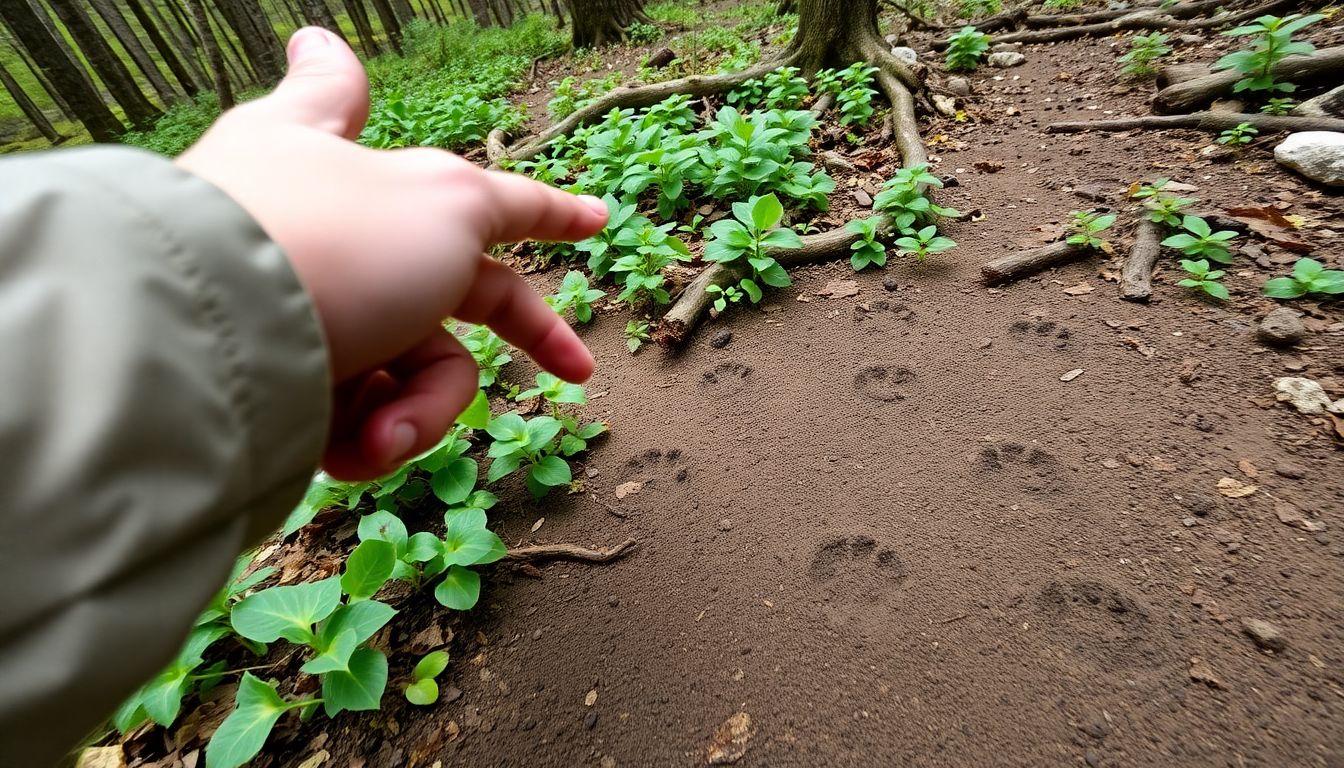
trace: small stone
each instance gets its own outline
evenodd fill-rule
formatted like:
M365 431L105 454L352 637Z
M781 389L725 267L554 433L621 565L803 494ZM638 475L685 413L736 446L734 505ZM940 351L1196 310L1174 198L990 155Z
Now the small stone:
M594 728L598 720L598 710L590 710L584 718L584 724L586 728L590 730Z
M1198 523L1198 519L1194 517L1187 517L1182 520L1182 524L1187 528L1196 526Z
M852 194L856 202L859 206L867 208L873 206L873 198L864 189L855 189Z
M1275 513L1277 518L1286 525L1308 532L1317 533L1327 529L1324 523L1308 518L1297 506L1275 499Z
M1096 739L1102 739L1109 734L1109 727L1103 722L1095 722L1088 725L1085 730L1088 735Z
M1182 506L1190 511L1195 515L1200 517L1204 517L1217 510L1218 506L1218 502L1212 497L1208 495L1196 492L1192 492L1181 495L1179 502Z
M1189 676L1192 681L1202 683L1213 688L1223 688L1223 684L1207 661L1198 656L1190 656Z
M1087 765L1091 768L1097 768L1101 763L1101 758L1099 754L1093 750L1087 750L1084 755L1084 759Z
M533 631L531 636L533 640L539 640L542 636L542 631L539 629Z
M1305 377L1280 377L1273 382L1277 400L1288 403L1301 413L1312 415L1328 411L1344 414L1344 399L1337 403L1332 403L1319 382Z
M751 716L744 712L739 712L730 717L720 725L706 751L706 762L710 765L725 765L737 763L745 755L753 733Z
M1296 344L1304 338L1307 331L1301 320L1301 313L1286 307L1280 307L1268 313L1261 322L1257 332L1257 337L1265 343L1276 346L1290 346Z
M931 96L935 109L941 114L948 117L954 117L956 114L956 102L954 98L936 93Z
M1015 51L1002 51L993 53L987 57L987 62L990 66L998 68L1007 68L1022 65L1026 60L1025 54Z
M893 292L899 290L899 281L893 276L888 276L883 278L883 288L889 292Z
M719 521L717 525L718 529L725 532L731 530L733 526L731 520L724 518Z
M717 349L721 349L725 347L731 342L733 335L731 331L727 330L721 330L713 336L710 342L711 346Z
M1274 154L1276 161L1315 181L1331 186L1344 186L1344 133L1329 131L1304 131L1290 134L1286 139L1275 147Z
M941 180L946 188L958 187L960 184L958 177L954 175L949 174L942 177Z
M1206 38L1202 36L1187 33L1187 34L1178 35L1176 39L1180 42L1187 45L1202 45L1206 42Z
M676 53L671 48L662 48L651 56L648 61L649 66L655 68L662 68L667 66L678 58Z
M891 54L899 61L907 66L914 66L918 61L918 54L914 49L903 46L896 46L891 48Z
M1250 618L1242 618L1241 625L1243 630L1260 648L1276 652L1281 652L1287 648L1287 641L1282 630L1273 624L1265 620Z
M1307 476L1308 472L1307 468L1299 464L1285 461L1277 463L1274 468L1274 472L1283 477L1291 479L1301 479Z
M990 51L993 52L1019 51L1023 50L1023 43L1019 42L999 42L991 44Z
M985 337L986 338L980 338L977 343L977 349L987 349L991 347L994 339Z
M950 77L945 84L946 89L955 96L966 97L971 94L971 87L969 82L966 78L958 77Z

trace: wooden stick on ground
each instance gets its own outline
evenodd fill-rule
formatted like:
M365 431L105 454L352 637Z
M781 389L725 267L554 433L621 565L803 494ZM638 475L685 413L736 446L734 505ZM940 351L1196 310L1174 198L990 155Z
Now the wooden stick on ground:
M1230 69L1186 80L1175 81L1158 92L1153 100L1153 111L1160 114L1182 113L1231 93L1235 83L1244 76ZM1314 81L1332 81L1337 84L1344 79L1344 46L1319 49L1308 56L1293 56L1284 59L1273 67L1272 73L1276 80L1302 85Z
M1160 252L1158 224L1146 218L1141 218L1135 232L1135 243L1123 265L1120 286L1120 297L1128 301L1147 302L1152 295L1152 271Z
M530 563L549 560L571 560L598 563L605 563L621 558L637 545L636 539L628 539L621 543L606 550L590 549L571 544L561 544L539 545L510 549L505 557L506 561Z
M1060 241L1040 248L1010 254L994 260L982 266L981 270L986 283L997 284L1012 281L1040 271L1048 267L1087 255L1090 249L1083 245Z
M1344 119L1279 116L1256 113L1232 113L1203 111L1189 114L1152 116L1095 121L1079 121L1052 123L1045 128L1048 133L1075 133L1093 130L1114 132L1144 129L1177 129L1181 128L1215 132L1231 129L1243 123L1248 123L1261 132L1327 131L1344 132Z

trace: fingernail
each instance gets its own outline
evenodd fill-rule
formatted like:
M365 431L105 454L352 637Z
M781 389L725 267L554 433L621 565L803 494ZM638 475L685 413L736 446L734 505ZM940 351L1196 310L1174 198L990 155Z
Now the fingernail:
M400 422L392 427L391 438L391 448L390 453L394 461L403 461L409 458L414 446L417 436L417 430L413 425L407 422Z
M292 62L297 62L311 55L316 51L329 47L331 41L326 32L319 28L313 27L306 27L298 31L292 36L289 46L289 56Z
M599 214L606 218L609 212L605 203L601 199L591 195L579 195L580 199L595 213Z

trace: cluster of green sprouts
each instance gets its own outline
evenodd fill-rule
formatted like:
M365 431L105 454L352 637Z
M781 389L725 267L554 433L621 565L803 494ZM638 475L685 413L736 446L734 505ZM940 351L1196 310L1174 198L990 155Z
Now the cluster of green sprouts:
M1130 49L1119 59L1124 65L1121 70L1122 74L1132 77L1147 77L1156 73L1153 62L1172 52L1168 35L1161 32L1153 32L1147 35L1137 34L1130 38Z
M974 70L978 65L983 55L990 47L990 36L976 30L974 26L966 25L948 38L945 59L945 65L948 70L953 72Z
M1291 14L1283 17L1263 15L1250 24L1237 27L1222 33L1229 36L1246 36L1252 38L1252 48L1238 51L1222 56L1213 66L1214 70L1231 69L1244 76L1234 84L1234 92L1292 93L1297 86L1276 80L1273 71L1274 67L1287 56L1311 54L1315 49L1310 42L1292 40L1293 33L1326 17L1322 14Z

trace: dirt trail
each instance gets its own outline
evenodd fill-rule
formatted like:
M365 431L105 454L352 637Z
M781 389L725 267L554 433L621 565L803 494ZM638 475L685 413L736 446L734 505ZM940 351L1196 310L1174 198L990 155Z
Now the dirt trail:
M605 545L637 537L638 552L607 566L551 565L537 578L499 576L454 644L453 684L463 693L424 716L402 717L400 737L360 737L372 766L399 753L464 766L700 765L716 728L737 711L750 714L752 734L740 766L1338 765L1344 758L1344 538L1344 455L1302 417L1270 402L1270 381L1300 363L1315 377L1344 374L1344 332L1317 333L1305 353L1268 352L1252 340L1257 301L1247 298L1269 273L1250 264L1228 276L1242 310L1212 307L1178 292L1168 266L1152 306L1121 303L1094 259L997 291L978 284L979 264L1036 239L1073 209L1124 204L1122 189L1135 180L1164 174L1200 188L1194 195L1218 205L1272 202L1286 190L1300 213L1319 223L1340 216L1340 204L1277 170L1263 149L1233 163L1191 162L1209 137L1199 134L1046 136L1044 123L1140 108L1142 92L1112 85L1115 53L1105 41L1026 49L1028 65L973 74L980 124L928 126L939 174L958 177L939 202L985 215L948 228L961 247L920 267L900 260L884 272L854 275L843 262L805 270L760 311L741 311L700 331L690 349L673 358L651 348L631 360L619 335L626 317L601 317L586 334L600 361L590 411L611 421L614 431L589 459L589 493L533 505L517 487L504 495L504 539L511 544L560 541ZM1287 633L1288 650L1266 655L1240 630L1243 617L1269 620ZM1276 519L1275 499L1315 512L1330 530L1307 534ZM857 279L859 295L831 300L814 294L833 279ZM1214 487L1225 476L1260 487L1250 497L1223 498ZM1222 687L1191 679L1192 656L1213 672ZM725 349L708 343L724 327L734 334ZM616 498L617 485L641 482L639 493ZM1192 384L1181 381L1191 358L1200 362ZM1062 289L1086 283L1094 291L1070 297ZM1243 458L1259 470L1255 479L1237 470Z

